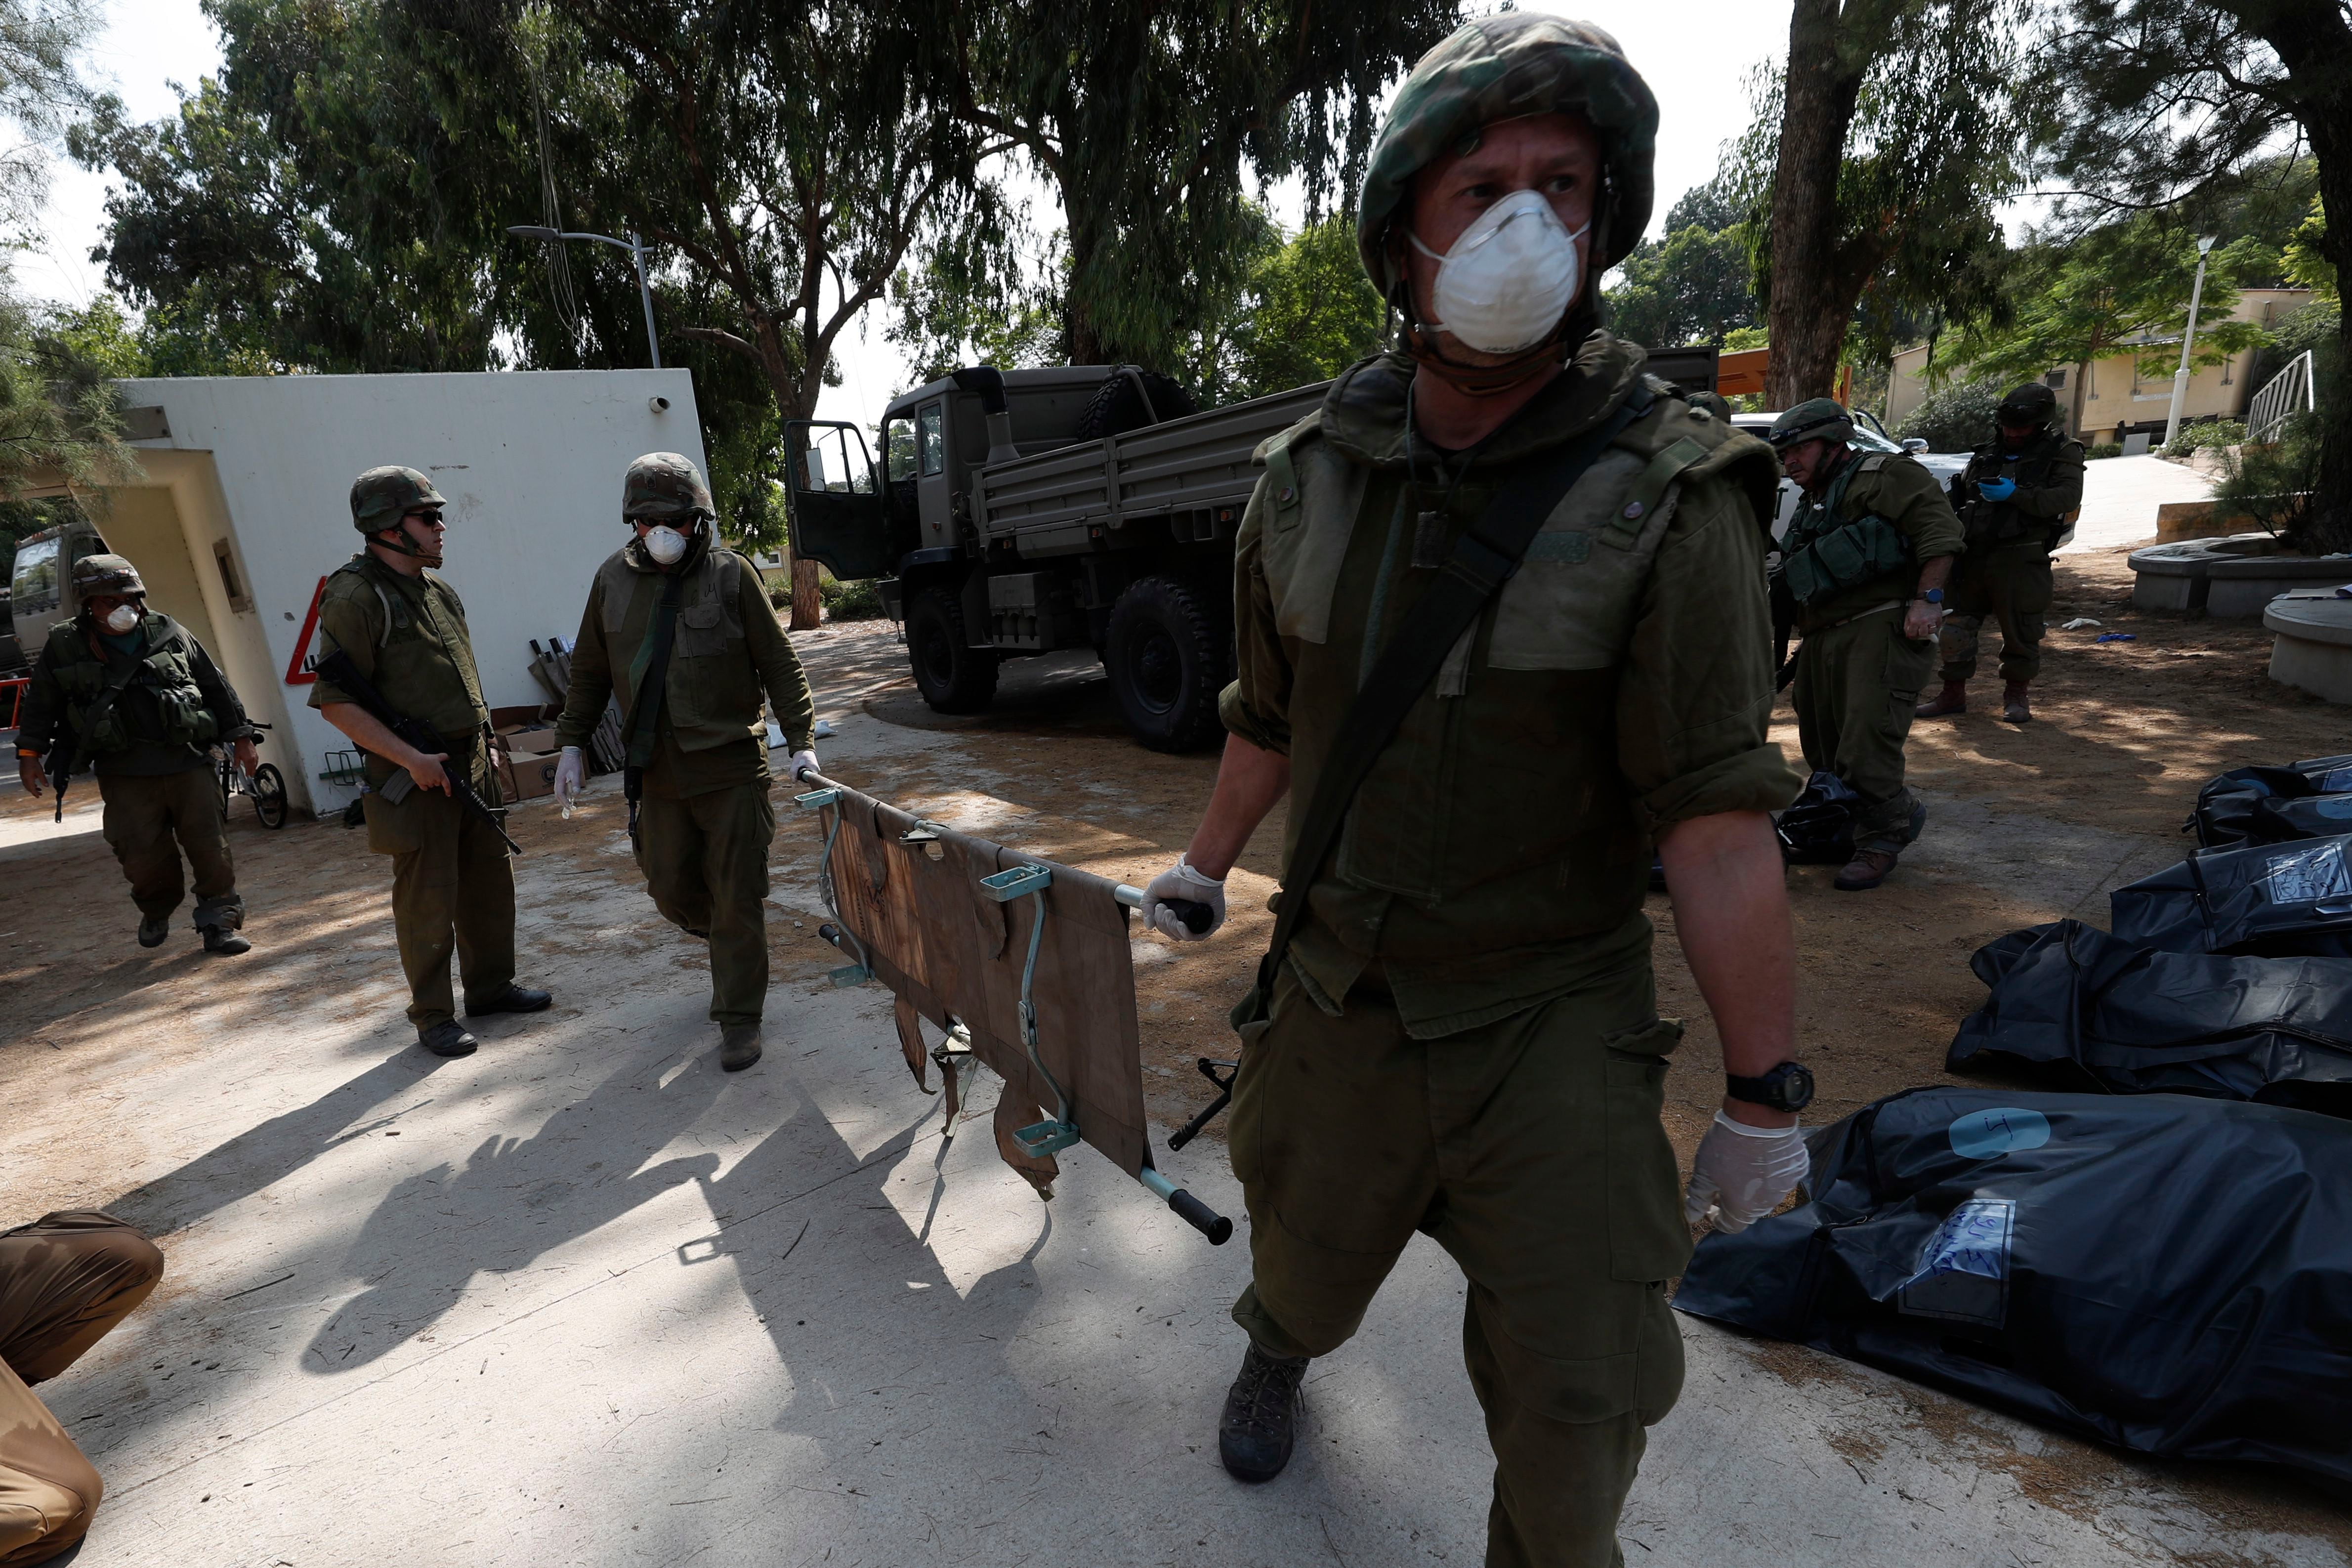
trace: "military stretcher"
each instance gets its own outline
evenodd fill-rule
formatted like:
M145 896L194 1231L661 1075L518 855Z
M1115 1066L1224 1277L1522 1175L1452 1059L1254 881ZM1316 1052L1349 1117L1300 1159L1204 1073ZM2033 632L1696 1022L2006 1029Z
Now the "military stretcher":
M818 888L831 919L819 932L852 962L832 972L833 984L848 987L878 981L894 994L898 1042L919 1088L943 1094L946 1136L959 1126L970 1063L982 1063L1003 1080L992 1123L999 1154L1046 1199L1059 1173L1058 1153L1083 1142L1142 1184L1217 1246L1230 1238L1233 1225L1157 1169L1145 1114L1128 911L1142 906L1141 891L920 818L806 769L794 805L819 816L824 829ZM1168 1142L1178 1148L1224 1102L1221 1100ZM926 1047L921 1022L941 1032L940 1044ZM926 1068L936 1065L943 1082L933 1091Z

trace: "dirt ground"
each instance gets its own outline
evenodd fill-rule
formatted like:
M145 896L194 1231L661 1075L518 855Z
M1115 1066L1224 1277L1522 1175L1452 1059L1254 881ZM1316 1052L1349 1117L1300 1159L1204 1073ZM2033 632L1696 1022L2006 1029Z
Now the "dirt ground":
M2189 842L2178 831L2200 783L2231 766L2352 751L2346 712L2267 680L2268 634L2256 625L2133 610L2123 551L2062 559L2053 625L2087 615L2101 626L2051 634L2032 723L2016 729L1983 710L1914 730L1912 779L1932 804L1927 838L1888 885L1865 895L1834 893L1828 867L1790 872L1800 952L1800 1040L1822 1083L1811 1121L1826 1122L1896 1089L1948 1080L1940 1064L1957 1024L1983 996L1967 964L1975 947L2014 928L2069 914L2105 923L2104 886L2176 858ZM264 1029L275 1006L331 989L353 1016L394 1014L404 1000L390 945L387 873L358 832L300 818L271 833L239 801L232 827L257 953L232 963L203 957L184 923L152 953L131 942L135 915L96 831L60 840L26 834L50 806L0 791L0 860L20 889L12 918L0 918L0 994L7 996L16 1109L39 1101L31 1052L63 1047L109 1005L192 991L215 1007L232 985L244 1016ZM913 692L894 626L864 622L795 638L819 692L819 709L849 737L829 753L845 783L1023 849L1139 885L1175 858L1210 795L1215 755L1159 756L1128 740L1099 668L1082 657L1011 665L995 710L965 720L932 714ZM1270 928L1279 813L1256 835L1232 879L1232 927L1219 941L1181 947L1141 940L1136 947L1149 1109L1163 1129L1182 1122L1212 1095L1193 1063L1233 1053L1225 1011L1244 989ZM1668 1127L1686 1162L1720 1094L1714 1036L1678 949L1667 900L1653 897L1662 1011L1693 1026L1668 1081ZM772 1016L842 960L815 935L814 820L779 810ZM558 860L560 879L636 879L614 837L622 808L609 788L567 822L544 802L522 807L516 826L542 871ZM2341 1519L2298 1486L2267 1478L2228 1484L2202 1471L2167 1481L2255 1529L2319 1536L2352 1547ZM546 962L523 979L585 991L602 931L535 946ZM2042 1458L2053 1496L2091 1474L2152 1469L2070 1444ZM37 1146L73 1132L55 1124L17 1143L16 1211L46 1208ZM1762 1358L1791 1383L1835 1375L1834 1363L1789 1346ZM96 788L79 780L68 815L95 827ZM198 1057L210 1046L194 1030L161 1050ZM1774 735L1795 755L1794 719L1783 701ZM1986 674L1974 693L1997 708L1998 679ZM2101 631L2130 633L2130 642L2096 644ZM896 1055L886 1029L873 1047Z

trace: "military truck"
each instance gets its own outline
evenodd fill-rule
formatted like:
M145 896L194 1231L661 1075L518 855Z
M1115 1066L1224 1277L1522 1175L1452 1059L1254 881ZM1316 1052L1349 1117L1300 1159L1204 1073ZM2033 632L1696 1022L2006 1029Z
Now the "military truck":
M1090 647L1101 658L1129 728L1146 746L1169 752L1199 746L1217 735L1216 697L1232 674L1232 542L1256 475L1253 449L1320 405L1327 383L1200 413L1174 381L1126 365L1014 369L965 368L892 400L881 413L878 464L857 425L806 419L790 422L787 504L793 550L846 581L877 579L886 610L902 625L916 686L937 711L971 714L990 707L1004 659Z
M915 683L928 705L943 713L977 713L990 706L1004 659L1089 647L1100 657L1130 731L1149 748L1187 750L1217 737L1216 697L1232 676L1233 540L1256 478L1254 448L1321 405L1328 381L1201 413L1174 381L1129 365L1002 370L961 369L890 401L878 422L883 459L876 463L860 426L824 420L789 422L787 503L792 548L846 581L877 580L886 610L902 625ZM1653 372L1685 388L1715 386L1716 351L1692 348L1652 354Z
M23 538L16 545L0 622L0 675L28 663L45 644L51 626L80 613L71 574L74 563L85 556L107 552L109 547L93 524L80 518Z

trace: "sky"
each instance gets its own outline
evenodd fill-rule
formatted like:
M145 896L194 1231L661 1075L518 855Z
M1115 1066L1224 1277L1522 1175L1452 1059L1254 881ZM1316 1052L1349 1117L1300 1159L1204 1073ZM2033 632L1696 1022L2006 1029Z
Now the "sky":
M1738 137L1748 121L1747 80L1756 66L1786 51L1790 0L1680 0L1666 5L1645 0L1522 0L1522 8L1580 16L1613 32L1662 105L1653 230L1680 194L1715 175L1725 143ZM90 53L90 76L122 99L131 118L150 121L175 112L180 87L191 90L220 64L219 38L194 0L104 0L107 26ZM45 247L16 258L14 270L28 294L79 304L103 289L103 268L88 258L103 237L107 174L82 171L60 153L54 157ZM839 351L845 384L828 390L820 411L824 416L869 423L907 378L907 365L882 339L878 310L869 309L865 331L846 334ZM1277 216L1296 222L1278 191L1273 198Z

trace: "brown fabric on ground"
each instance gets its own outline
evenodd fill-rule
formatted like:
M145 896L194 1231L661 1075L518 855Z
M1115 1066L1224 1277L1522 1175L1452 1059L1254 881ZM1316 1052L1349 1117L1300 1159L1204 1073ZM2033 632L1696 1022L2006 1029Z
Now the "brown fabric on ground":
M66 1551L85 1536L103 1493L101 1479L28 1385L61 1373L147 1297L163 1274L163 1254L134 1228L96 1211L58 1212L0 1235L0 1568L43 1563Z

